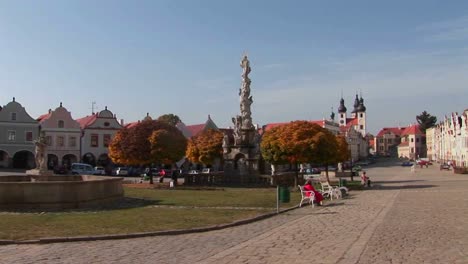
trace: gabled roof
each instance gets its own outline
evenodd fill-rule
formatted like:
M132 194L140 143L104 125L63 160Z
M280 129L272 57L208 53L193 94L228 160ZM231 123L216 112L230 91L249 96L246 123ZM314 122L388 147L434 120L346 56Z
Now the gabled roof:
M80 125L81 128L83 129L87 127L96 121L98 113L97 115L97 113L90 116L85 116L87 117L80 118L76 120Z
M209 129L220 130L211 118L209 114L207 120L204 124L186 125L185 124L181 122L176 125L187 138L195 136L207 129Z
M40 116L36 119L37 121L42 122L46 120L51 117L51 113L50 112L46 114L44 114Z
M407 127L402 133L402 135L421 135L423 134L420 129L419 126L420 125L414 125Z
M404 128L396 127L388 127L380 130L376 137L381 137L385 134L387 134L391 133L395 135L401 136L402 132L407 128L403 127Z
M187 130L190 132L191 136L194 136L198 134L204 130L205 126L205 124L197 124L195 125L190 125L186 126Z
M128 123L124 125L124 128L131 128L135 126L140 123L140 121L136 121L134 122Z

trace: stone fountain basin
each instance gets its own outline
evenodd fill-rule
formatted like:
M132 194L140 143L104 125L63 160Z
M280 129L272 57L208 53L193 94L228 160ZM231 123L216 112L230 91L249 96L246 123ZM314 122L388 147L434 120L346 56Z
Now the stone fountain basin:
M88 175L50 175L46 176L32 175L10 175L10 176L0 176L0 209L59 209L82 208L101 206L110 204L123 197L124 193L122 185L123 178Z

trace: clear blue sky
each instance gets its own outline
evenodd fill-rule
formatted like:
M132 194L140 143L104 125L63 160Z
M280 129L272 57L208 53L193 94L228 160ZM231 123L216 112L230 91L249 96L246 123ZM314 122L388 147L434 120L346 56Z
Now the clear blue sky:
M468 1L286 1L154 0L150 1L84 0L74 1L66 0L48 1L0 0L0 104L6 105L14 96L34 118L63 102L75 119L91 114L91 102L95 101L100 111L106 106L126 122L142 119L148 111L153 118L168 113L178 114L186 124L205 123L208 113L220 127L230 126L232 117L239 113L240 59L243 52L248 51L252 69L253 121L261 125L268 123L328 118L332 106L336 111L342 93L347 107L351 110L355 92L362 92L367 108L369 132L376 133L381 127L404 125L415 122L415 116L425 110L441 119L446 114L468 108Z

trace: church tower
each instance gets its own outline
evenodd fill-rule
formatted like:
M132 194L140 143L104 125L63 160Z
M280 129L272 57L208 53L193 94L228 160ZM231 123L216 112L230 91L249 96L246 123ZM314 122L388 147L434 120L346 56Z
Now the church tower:
M356 95L353 107L354 107L353 111L351 113L351 118L353 118L353 119L357 117L357 113L360 102L358 95L357 93Z
M356 112L357 113L355 113L358 120L358 124L357 131L358 131L363 135L361 136L365 136L367 132L366 127L366 108L364 105L364 100L361 94L361 98L359 99L359 103L357 107L355 108Z
M346 126L347 112L347 110L344 104L344 100L345 99L341 98L339 108L338 106L339 120L339 125L342 126Z

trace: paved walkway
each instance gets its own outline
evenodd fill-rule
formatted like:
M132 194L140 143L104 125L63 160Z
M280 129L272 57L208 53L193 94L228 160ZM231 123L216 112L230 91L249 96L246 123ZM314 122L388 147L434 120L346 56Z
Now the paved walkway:
M246 225L205 233L104 241L0 246L0 263L216 263L468 263L468 175L455 175L451 172L439 171L435 166L428 169L418 169L416 173L411 173L409 168L397 167L375 168L368 170L368 174L377 186L372 189L361 192L356 191L347 199L330 202L324 207L305 207L261 221Z

